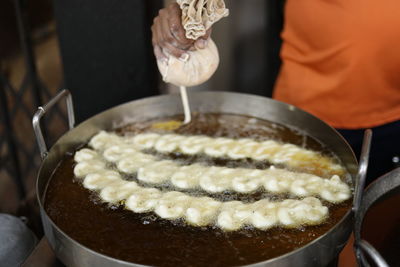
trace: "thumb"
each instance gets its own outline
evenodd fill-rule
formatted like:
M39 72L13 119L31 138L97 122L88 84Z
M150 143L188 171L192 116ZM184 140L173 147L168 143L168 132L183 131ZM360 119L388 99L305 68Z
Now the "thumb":
M197 49L202 49L206 48L207 44L208 44L208 40L201 38L200 38L197 40L196 41L194 45Z
M207 46L208 42L208 40L210 37L212 29L210 27L210 29L206 31L205 35L201 36L197 41L196 39L195 46L195 47L199 49L203 49Z

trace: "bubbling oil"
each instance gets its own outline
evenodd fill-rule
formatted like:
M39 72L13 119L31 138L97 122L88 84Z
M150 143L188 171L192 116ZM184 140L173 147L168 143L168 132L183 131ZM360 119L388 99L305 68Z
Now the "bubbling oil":
M86 190L77 179L74 179L73 170L74 165L73 156L69 155L62 161L50 180L45 198L45 209L52 220L68 235L82 244L96 251L115 258L141 264L163 266L185 265L198 266L229 266L255 263L276 257L303 246L325 233L341 219L348 210L351 204L350 200L337 204L322 201L329 209L329 218L320 225L286 229L277 227L264 231L247 226L235 232L225 232L215 226L195 227L188 225L182 220L171 221L162 219L152 213L136 214L127 210L121 205L112 205L102 202L96 193ZM194 114L191 122L172 130L175 133L189 135L207 135L212 137L249 138L261 141L271 139L286 143L290 143L319 152L324 155L334 158L336 162L341 162L318 141L300 132L281 125L250 117L225 114ZM165 154L158 153L152 149L145 152L161 158L178 161L183 165L199 163L204 165L263 169L268 168L271 164L265 161L256 161L247 159L235 160L224 158L214 158L204 155L188 156L177 152ZM245 202L252 202L264 198L269 198L277 201L294 197L288 194L273 194L260 190L247 195L228 191L216 194L212 194L196 190L179 190L194 196L209 196L221 201L239 200ZM171 134L171 128L155 127L169 121L179 121L181 116L140 122L115 130L120 135L130 135L150 131ZM163 191L175 190L168 183L156 186ZM150 186L137 181L135 175L125 175L123 179L136 181L145 186Z

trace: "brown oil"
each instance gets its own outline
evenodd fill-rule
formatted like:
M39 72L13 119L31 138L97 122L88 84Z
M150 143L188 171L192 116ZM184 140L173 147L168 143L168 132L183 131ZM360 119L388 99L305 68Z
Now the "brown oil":
M214 227L199 228L188 226L181 222L173 222L161 219L153 214L136 214L121 207L111 206L100 202L95 193L85 189L73 176L73 157L67 155L55 171L49 183L45 199L45 210L58 227L71 237L83 245L106 255L123 260L141 264L163 266L226 266L250 264L273 258L301 247L327 232L344 216L351 204L350 200L338 205L329 205L330 215L329 220L318 226L312 226L295 229L282 229L278 227L265 231L247 228L234 232L226 232ZM190 124L181 127L174 131L181 134L203 134L211 136L227 136L233 138L245 137L261 140L271 138L284 142L288 142L329 155L332 154L316 140L286 127L265 121L242 116L223 114L196 114ZM186 157L177 153L161 156L187 162L206 162L212 165L222 165L234 167L263 168L269 166L269 162L258 162L247 160L212 159L205 157ZM117 130L120 135L147 131L155 121L136 123ZM240 199L246 201L246 196L233 194L222 196L227 199ZM253 200L266 193L258 192L252 196ZM175 117L156 121L163 121L181 118Z

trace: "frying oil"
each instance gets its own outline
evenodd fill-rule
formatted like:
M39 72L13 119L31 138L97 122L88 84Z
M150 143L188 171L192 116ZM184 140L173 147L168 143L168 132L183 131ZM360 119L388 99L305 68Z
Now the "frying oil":
M285 229L277 227L264 231L248 227L232 232L225 232L215 226L203 227L188 226L183 220L170 221L161 219L153 213L139 214L126 210L121 206L102 203L96 194L87 190L73 178L73 156L67 156L55 171L49 183L45 199L45 208L49 216L64 232L77 241L94 250L112 257L141 264L164 266L229 266L255 263L279 256L305 245L325 233L341 219L351 206L351 200L335 205L323 202L329 209L330 216L322 225L302 227L295 229ZM172 132L188 135L206 135L214 137L243 138L252 138L260 141L271 139L281 142L290 143L333 157L335 156L315 139L300 132L274 123L244 116L224 114L194 114L191 123L182 125ZM239 160L212 158L205 155L188 156L178 153L160 154L151 150L145 151L160 158L178 160L182 165L197 163L205 165L264 169L270 166L270 162L260 162L247 159ZM274 200L281 200L293 196L287 195L274 195L261 190L248 194L225 192L217 194L209 194L202 191L190 190L178 190L196 196L209 196L222 201L240 200L246 202L252 202L264 198L270 198ZM154 123L164 123L170 121L180 121L182 117L174 117L136 123L116 130L118 134L129 135L147 131L170 132L162 128L153 128ZM165 191L176 189L167 184L158 187ZM124 176L124 179L137 181L136 176Z

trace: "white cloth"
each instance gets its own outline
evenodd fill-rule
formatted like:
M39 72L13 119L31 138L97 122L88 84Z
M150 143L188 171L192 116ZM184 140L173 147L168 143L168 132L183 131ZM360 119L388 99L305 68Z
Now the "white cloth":
M220 19L229 15L229 10L226 8L224 0L176 0L182 11L182 24L186 32L186 38L196 40L200 37L205 35L206 31L216 22L220 20Z
M205 82L213 75L217 68L219 63L219 55L218 50L215 44L210 38L205 48L186 52L190 56L184 60L176 58L170 55L167 61L158 60L157 64L164 81L175 85L188 87L198 85ZM207 30L216 22L229 14L229 10L225 8L225 4L223 0L176 0L182 10L182 24L186 32L186 38L196 40L200 37L205 35Z
M185 61L178 59L173 56L169 56L168 61L164 62L160 60L157 61L158 68L165 82L173 84L177 86L183 86L187 87L194 86L201 84L208 80L215 72L219 64L219 54L215 44L210 38L206 48L193 51L188 51L189 59Z

